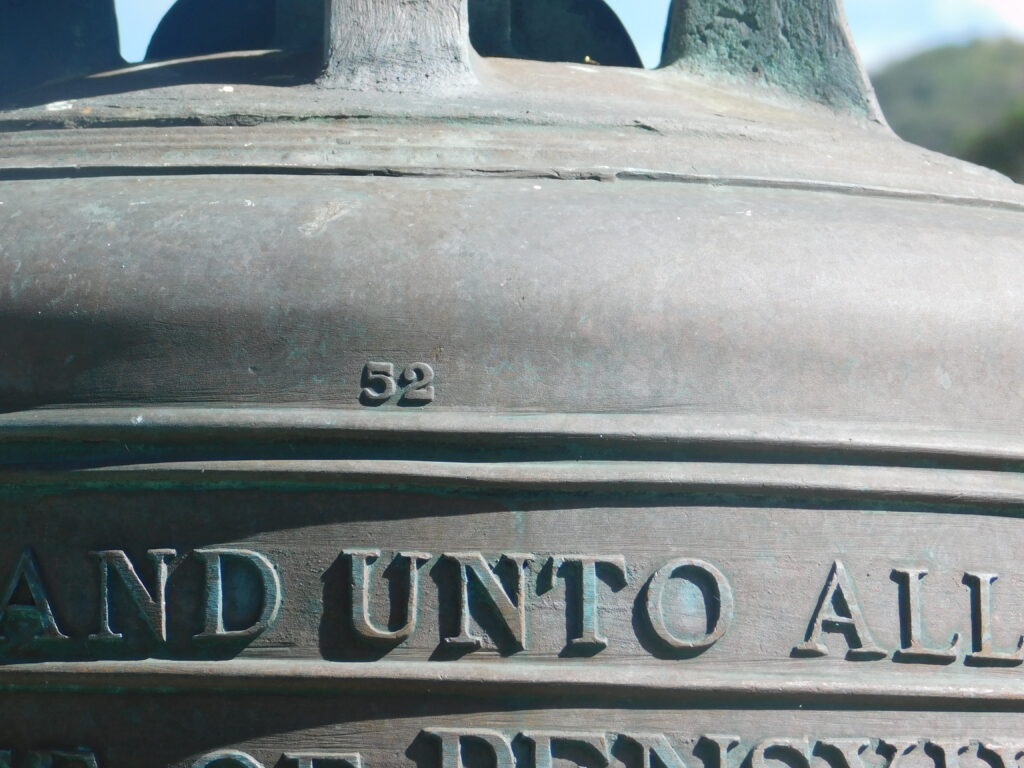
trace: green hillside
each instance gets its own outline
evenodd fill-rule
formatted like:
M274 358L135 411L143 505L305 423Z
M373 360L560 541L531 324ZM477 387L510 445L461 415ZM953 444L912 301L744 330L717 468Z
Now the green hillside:
M1024 183L1024 102L1012 113L966 146L963 157L971 162L997 169L1019 182Z
M1024 43L1008 40L978 41L963 46L946 46L930 50L890 66L873 77L880 103L893 129L905 139L934 150L988 164L1023 181L1024 151Z

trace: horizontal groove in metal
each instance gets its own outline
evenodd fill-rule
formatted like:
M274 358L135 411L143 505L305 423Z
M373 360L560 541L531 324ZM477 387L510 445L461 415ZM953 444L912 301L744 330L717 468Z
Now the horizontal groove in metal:
M621 448L627 461L632 446L753 448L778 453L796 450L818 451L829 464L844 454L878 456L882 465L901 464L904 459L921 459L973 466L979 460L994 462L1024 462L1024 437L1018 432L995 432L898 424L868 424L711 414L613 413L548 414L439 411L412 413L290 407L138 407L50 409L0 414L0 443L55 444L74 441L113 441L159 445L214 440L228 444L263 439L293 443L333 441L406 441L429 446L445 443L463 443L490 447L495 445L534 446L567 441L596 442Z
M574 696L649 699L690 706L697 702L767 700L780 707L841 699L847 706L862 702L873 705L918 706L956 711L994 708L1024 712L1024 686L1018 672L999 672L937 680L931 667L893 670L891 665L870 670L858 664L850 671L797 672L757 665L730 665L728 669L667 668L662 665L592 665L568 662L398 662L351 663L318 661L242 660L191 662L150 660L121 662L49 662L0 668L0 690L105 690L171 693L179 692L298 693L324 694L369 691L452 693L497 697L523 695L545 699L570 699Z
M329 176L452 179L497 179L563 181L626 181L672 183L757 189L832 193L851 196L1024 212L1024 204L1014 201L857 184L809 180L677 173L637 168L548 168L444 168L385 166L304 166L288 163L257 165L218 164L174 165L155 163L148 164L103 165L99 164L52 165L44 167L20 166L0 167L0 181L14 181L77 178L220 175L256 175Z
M398 487L439 487L489 490L550 490L558 492L659 493L695 492L792 497L861 498L985 505L998 507L1024 505L1024 475L968 470L955 471L896 467L872 467L686 462L524 462L478 463L395 461L283 461L225 461L146 464L57 473L17 472L0 474L0 482L9 485L43 485L76 488L152 488L188 486L199 489L222 489L345 486Z

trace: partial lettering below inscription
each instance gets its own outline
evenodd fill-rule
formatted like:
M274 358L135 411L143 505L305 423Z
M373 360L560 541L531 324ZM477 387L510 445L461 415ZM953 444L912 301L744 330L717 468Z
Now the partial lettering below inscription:
M275 764L276 768L362 768L361 756L357 753L298 752L283 754ZM244 752L233 750L223 750L207 754L195 761L190 768L267 768L264 764L251 755Z
M950 768L966 761L996 768L1019 768L1024 751L1024 739L949 737L940 738L844 736L838 737L770 737L750 742L737 735L709 734L690 736L655 731L631 730L612 731L533 728L519 732L477 727L426 727L405 752L418 755L418 768L469 768L465 755L473 754L473 765L482 768L553 768L557 765L586 768L830 768ZM285 751L268 763L241 749L219 749L204 754L190 763L189 768L376 768L364 761L359 752L313 751ZM33 751L16 758L13 750L0 750L0 768L104 768L92 751L79 748L71 750ZM396 761L388 759L380 768L392 768ZM417 765L401 758L397 764ZM418 749L419 742L433 749Z
M1019 759L1024 753L1024 740L984 738L936 738L847 736L831 738L801 737L772 737L750 742L737 735L707 734L693 737L654 731L580 731L564 729L536 729L517 732L480 728L426 728L419 737L436 742L436 768L467 768L463 755L469 746L488 754L484 763L492 768L552 768L557 761L588 768L654 768L863 768L901 768L912 765L922 768L950 768L973 758L992 768L1019 768Z

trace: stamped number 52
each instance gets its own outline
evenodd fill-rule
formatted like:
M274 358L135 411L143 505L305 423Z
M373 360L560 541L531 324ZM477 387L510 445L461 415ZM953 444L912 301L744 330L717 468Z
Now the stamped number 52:
M402 389L400 401L412 404L426 404L433 401L435 394L433 383L436 374L428 363L416 362L407 367L396 377L396 366L390 362L369 362L364 366L362 379L361 402L368 405L379 405L388 401Z

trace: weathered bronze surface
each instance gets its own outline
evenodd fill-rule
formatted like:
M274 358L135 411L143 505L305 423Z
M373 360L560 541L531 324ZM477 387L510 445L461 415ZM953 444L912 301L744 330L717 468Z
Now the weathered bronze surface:
M522 12L532 4L439 0L334 0L324 32L325 59L305 45L315 7L273 31L281 51L229 53L6 89L0 145L0 689L0 766L119 768L1017 768L1024 751L1024 573L1020 561L1024 507L1024 191L995 174L902 143L886 129L832 0L675 4L660 71L479 57L470 46L471 15Z

